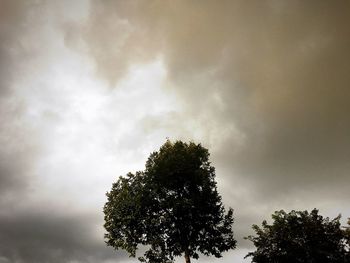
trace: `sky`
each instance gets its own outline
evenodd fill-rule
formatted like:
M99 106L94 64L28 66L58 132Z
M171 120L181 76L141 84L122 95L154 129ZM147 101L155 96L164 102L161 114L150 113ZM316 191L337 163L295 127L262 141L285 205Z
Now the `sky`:
M254 233L251 228L252 224L259 224L277 210L310 210L317 207L324 216L334 217L341 213L344 221L349 217L350 185L350 1L251 0L215 1L154 0L122 1L74 0L51 1L37 0L0 0L0 263L83 263L137 262L122 251L115 251L104 244L103 213L102 208L106 200L105 194L120 175L143 169L149 153L160 148L166 139L198 142L209 150L223 204L234 209L235 220L233 228L239 246L219 259L202 257L199 262L237 263L250 261L242 258L255 248L244 237Z

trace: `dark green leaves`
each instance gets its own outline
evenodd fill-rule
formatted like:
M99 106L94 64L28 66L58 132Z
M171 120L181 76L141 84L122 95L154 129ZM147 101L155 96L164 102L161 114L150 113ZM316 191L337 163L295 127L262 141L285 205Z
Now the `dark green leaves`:
M226 213L216 188L215 175L215 169L210 165L208 150L199 144L167 141L158 151L151 154L146 163L145 171L121 177L113 186L111 191L107 194L108 200L104 208L105 217L106 243L116 249L124 249L129 252L130 256L135 256L138 245L145 245L148 249L140 261L155 262L173 262L174 257L186 254L191 257L198 258L200 253L220 257L222 252L234 248L236 243L233 237L232 227L233 221L233 213L232 208Z
M252 262L262 263L285 262L308 263L317 262L340 263L349 262L349 257L345 242L346 238L345 231L341 229L340 222L340 216L332 220L325 218L318 214L318 210L314 209L310 213L306 211L291 211L289 214L282 210L274 213L272 217L274 224L270 225L264 220L261 227L254 225L253 228L258 236L250 236L247 238L253 242L257 249L255 252L250 253L245 257L252 257Z

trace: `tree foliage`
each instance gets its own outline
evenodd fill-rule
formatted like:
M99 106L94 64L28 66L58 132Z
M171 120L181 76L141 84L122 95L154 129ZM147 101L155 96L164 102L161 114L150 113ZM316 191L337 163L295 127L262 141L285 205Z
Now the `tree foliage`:
M261 263L273 263L278 262L289 263L314 263L318 262L339 263L350 262L349 259L346 231L341 228L340 220L340 216L333 219L325 218L318 214L318 210L315 209L310 212L306 211L291 211L289 214L282 210L277 212L272 215L273 222L270 226L266 221L262 221L262 227L255 225L252 226L256 233L256 236L249 236L247 239L251 240L256 247L256 251L250 253L245 257L252 257L252 262Z
M158 151L151 153L146 163L145 170L134 174L130 173L125 177L120 177L107 194L108 199L104 207L105 219L105 228L107 232L105 235L106 243L116 249L125 249L131 256L135 256L138 245L142 245L147 250L139 260L153 263L162 262L173 262L175 257L183 255L188 263L191 258L198 259L199 253L220 257L223 251L235 248L236 244L232 231L233 217L233 212L230 208L226 213L216 186L215 171L209 161L209 151L199 144L178 141L173 143L168 140Z

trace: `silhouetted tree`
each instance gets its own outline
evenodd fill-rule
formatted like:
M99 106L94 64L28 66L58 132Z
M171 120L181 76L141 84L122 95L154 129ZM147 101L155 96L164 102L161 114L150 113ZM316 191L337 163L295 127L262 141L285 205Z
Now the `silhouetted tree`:
M346 244L347 256L347 261L345 262L350 262L350 218L348 218L347 225L348 226L344 227L344 231Z
M256 251L250 253L245 257L252 257L252 262L263 263L312 263L316 262L339 263L349 262L347 248L345 231L341 228L340 221L340 216L333 219L325 218L318 214L318 210L314 209L310 213L306 211L291 211L289 214L282 210L277 212L272 215L273 222L271 226L264 220L261 228L255 224L253 227L257 236L249 236L247 239L251 240L256 247Z
M222 252L235 248L236 244L232 231L233 213L231 208L226 213L216 186L215 177L215 170L209 162L209 151L199 144L187 143L180 141L173 143L168 140L158 151L151 153L146 163L145 171L134 174L129 173L126 177L120 177L118 181L113 184L111 191L107 194L108 200L104 207L105 219L105 228L107 232L105 236L107 245L126 250L131 256L135 257L138 245L143 245L146 251L140 261L156 263L173 262L175 257L184 255L186 263L190 263L190 257L198 259L199 253L221 257Z

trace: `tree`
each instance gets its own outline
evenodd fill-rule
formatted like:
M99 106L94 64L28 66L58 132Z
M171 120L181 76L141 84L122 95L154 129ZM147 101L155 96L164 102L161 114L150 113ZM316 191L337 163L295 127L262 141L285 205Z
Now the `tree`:
M306 211L291 211L289 214L282 210L276 212L272 215L273 223L271 226L265 221L262 222L262 228L256 225L253 226L257 236L250 236L246 238L251 240L257 248L255 252L251 252L245 257L252 257L252 262L261 263L273 263L278 262L289 263L311 263L316 262L339 263L349 262L349 256L347 250L345 231L340 227L340 216L333 219L325 218L318 214L318 210L314 209L310 213Z
M232 231L233 217L233 211L231 207L226 213L216 186L215 169L210 164L208 150L199 144L177 141L173 143L167 140L158 151L151 153L146 163L145 170L134 174L130 173L125 177L120 177L107 194L108 199L104 207L106 235L105 233L106 244L117 249L124 249L134 258L139 244L146 250L140 261L156 263L173 262L175 257L184 255L186 263L190 263L190 258L199 259L199 253L221 257L222 252L235 248L236 244Z
M345 242L346 246L347 254L347 261L345 262L350 262L350 218L348 218L347 225L348 226L344 227Z

